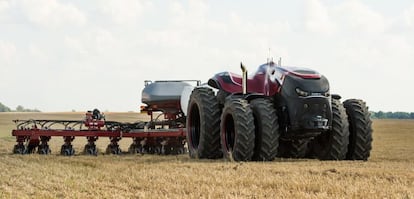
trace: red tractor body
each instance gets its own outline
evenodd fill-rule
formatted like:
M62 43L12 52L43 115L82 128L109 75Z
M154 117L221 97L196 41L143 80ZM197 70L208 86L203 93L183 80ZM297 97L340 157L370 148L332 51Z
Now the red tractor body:
M306 68L290 67L283 67L277 66L272 62L259 66L258 70L251 76L247 78L246 86L247 96L264 97L273 99L274 105L278 111L280 119L284 121L280 124L284 130L283 137L310 137L314 136L322 131L328 130L331 118L330 114L331 112L330 105L329 84L326 78L315 71ZM213 87L220 90L219 92L225 92L225 96L243 93L243 76L228 72L223 72L217 74L209 80L208 84Z

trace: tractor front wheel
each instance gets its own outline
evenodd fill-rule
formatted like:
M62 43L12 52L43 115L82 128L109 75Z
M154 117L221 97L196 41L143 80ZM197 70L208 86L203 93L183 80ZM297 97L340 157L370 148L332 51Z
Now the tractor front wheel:
M332 127L330 131L324 132L312 140L311 147L314 153L319 159L324 160L341 160L345 159L347 152L349 140L349 126L346 113L344 108L342 104L341 104L339 100L332 99Z
M366 160L369 158L372 147L371 145L372 141L372 122L370 118L370 114L367 107L365 102L361 100L355 99L349 99L343 103L346 110L347 116L348 114L349 128L350 133L349 140L348 151L346 157L347 160Z

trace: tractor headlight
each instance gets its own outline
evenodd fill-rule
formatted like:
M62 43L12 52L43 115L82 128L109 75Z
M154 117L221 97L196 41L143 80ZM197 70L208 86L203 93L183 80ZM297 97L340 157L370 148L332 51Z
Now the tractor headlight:
M302 97L307 97L311 94L308 92L304 91L299 88L296 88L295 90L298 95Z

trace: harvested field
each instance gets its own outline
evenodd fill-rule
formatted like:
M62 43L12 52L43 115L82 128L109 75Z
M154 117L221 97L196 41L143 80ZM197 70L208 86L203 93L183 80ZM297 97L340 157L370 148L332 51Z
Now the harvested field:
M0 113L0 198L277 198L414 198L414 120L374 120L374 136L373 149L369 161L324 161L304 159L300 160L290 159L277 159L272 162L248 162L238 163L221 160L191 160L188 155L170 156L144 155L125 155L117 156L100 154L96 157L77 155L73 157L65 157L58 155L60 146L63 142L62 138L52 138L50 144L53 155L46 156L36 155L11 155L14 139L10 135L14 125L11 121L15 119L81 119L84 113ZM127 121L133 122L138 118L146 120L146 116L135 113L109 113L106 120ZM86 142L86 138L77 138L73 144L79 154ZM104 150L109 141L101 137L97 142L100 152ZM124 138L119 144L125 152L132 140Z

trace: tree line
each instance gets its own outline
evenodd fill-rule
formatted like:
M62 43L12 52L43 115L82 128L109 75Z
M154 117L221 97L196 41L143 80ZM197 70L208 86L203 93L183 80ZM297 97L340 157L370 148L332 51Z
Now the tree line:
M22 106L21 105L17 106L15 110L13 110L7 106L3 104L0 101L0 112L41 112L40 110L36 109L29 109L25 108Z
M371 112L371 117L377 119L414 119L414 112L387 112L379 111L377 112Z
M379 111L377 112L371 111L371 118L378 119L414 119L414 112L387 112ZM22 106L21 105L17 106L15 110L13 110L6 106L0 102L0 112L41 112L40 110L36 109L29 109L25 108Z

